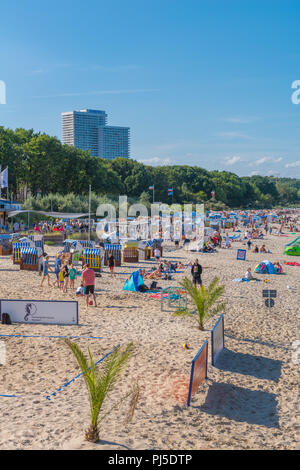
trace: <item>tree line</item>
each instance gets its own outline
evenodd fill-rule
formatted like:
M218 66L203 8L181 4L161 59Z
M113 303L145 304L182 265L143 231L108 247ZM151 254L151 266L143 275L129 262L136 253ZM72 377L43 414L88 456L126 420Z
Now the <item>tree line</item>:
M149 205L152 200L152 193L148 187L155 185L155 200L164 203L204 203L212 208L270 208L276 206L296 205L300 203L300 179L286 178L276 178L272 176L262 176L240 177L228 171L209 171L197 166L179 165L151 167L131 159L117 158L111 161L90 156L90 152L64 145L55 137L20 128L15 130L8 129L0 126L0 162L2 169L9 167L9 195L16 199L25 199L29 196L47 198L51 192L64 196L73 193L67 204L61 204L69 207L72 199L78 197L77 201L80 206L80 196L86 197L90 183L95 194L113 200L120 194L125 194L133 200ZM168 188L173 188L173 196L168 196ZM215 191L215 198L212 199L211 191Z

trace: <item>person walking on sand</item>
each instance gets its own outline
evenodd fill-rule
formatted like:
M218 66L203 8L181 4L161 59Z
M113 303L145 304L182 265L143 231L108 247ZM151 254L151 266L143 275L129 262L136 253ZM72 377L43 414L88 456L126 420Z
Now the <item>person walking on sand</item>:
M154 250L154 256L157 262L159 263L161 255L161 252L159 248L157 246Z
M95 272L86 264L82 273L82 278L83 284L85 288L86 304L88 308L89 306L89 298L91 294L93 297L95 307L97 307L96 299L95 294Z
M42 278L41 282L40 287L43 287L43 284L46 277L48 281L48 286L51 287L50 280L50 278L49 271L53 272L52 268L49 265L49 256L46 256L45 260L43 261L42 270Z
M56 280L53 285L54 287L57 283L57 287L60 287L59 275L61 266L62 265L61 256L58 256L55 261L55 266L54 271L56 276Z
M115 277L114 271L115 263L115 259L112 253L110 252L109 251L108 258L108 264L110 271L110 275L111 277Z
M191 273L193 278L193 282L195 286L199 285L202 286L202 281L201 277L202 271L202 267L199 263L197 258L192 266L191 271Z
M229 248L229 240L230 240L228 232L227 231L226 236L225 247L228 248Z

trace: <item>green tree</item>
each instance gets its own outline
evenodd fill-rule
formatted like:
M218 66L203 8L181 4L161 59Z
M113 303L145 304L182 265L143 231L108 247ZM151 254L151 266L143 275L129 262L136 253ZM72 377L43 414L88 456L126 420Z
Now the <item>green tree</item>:
M195 286L191 280L185 277L181 283L181 284L187 291L190 296L193 303L196 308L197 312L197 317L198 325L200 330L204 330L204 324L205 320L211 317L220 312L224 311L225 307L225 303L220 303L219 301L220 297L224 294L225 288L223 285L218 285L219 281L219 277L215 277L206 289L202 284L199 289ZM179 315L190 316L195 319L195 315L187 311L180 311L175 313L175 315Z
M102 370L100 373L95 363L89 349L89 362L77 344L65 338L64 342L70 349L74 355L78 365L83 374L89 397L91 419L91 423L85 434L86 441L95 442L99 442L99 425L110 413L113 409L119 406L122 401L130 395L135 395L134 403L136 406L138 389L131 391L122 398L106 413L100 419L99 417L104 401L108 399L129 359L132 352L133 344L129 343L126 348L122 350L118 347L102 362Z

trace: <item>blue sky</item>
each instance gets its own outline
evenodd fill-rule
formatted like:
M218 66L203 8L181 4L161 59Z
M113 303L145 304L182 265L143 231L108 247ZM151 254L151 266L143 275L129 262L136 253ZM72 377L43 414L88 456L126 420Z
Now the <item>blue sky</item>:
M1 0L0 54L0 79L7 83L6 105L0 104L0 125L12 128L20 127L31 128L61 137L61 112L76 109L91 108L107 110L110 125L131 126L131 157L149 164L185 164L196 165L209 169L229 170L241 175L261 174L300 177L300 106L292 103L292 82L300 78L300 2L291 0L158 0L71 1Z

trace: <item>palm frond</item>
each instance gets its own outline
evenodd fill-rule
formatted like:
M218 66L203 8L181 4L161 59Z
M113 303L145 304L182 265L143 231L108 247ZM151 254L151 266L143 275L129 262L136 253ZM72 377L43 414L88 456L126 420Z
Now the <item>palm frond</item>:
M184 278L181 283L181 284L187 291L190 296L197 310L199 326L202 330L205 319L210 317L222 310L224 310L225 306L224 303L219 304L217 303L222 295L224 294L225 288L223 285L218 285L219 281L219 277L214 277L209 284L206 289L203 285L198 289L189 278ZM175 315L188 316L183 312L175 312Z
M178 310L173 313L173 316L189 316L194 317L194 315L187 309L183 310Z
M130 403L128 412L125 420L125 424L128 424L133 421L132 420L139 400L140 394L140 388L138 383L136 383L132 390L132 395Z
M125 349L117 348L101 363L101 372L97 369L90 349L88 349L90 364L77 344L65 339L65 344L71 349L83 374L87 387L89 395L90 408L92 424L91 428L94 432L88 432L86 436L92 436L91 439L98 433L98 428L99 416L104 400L112 390L125 366L129 359L133 349L133 344L132 342L127 345ZM126 398L133 392L129 392L126 396L121 399L112 409L119 405ZM111 412L108 411L105 416ZM101 421L105 418L102 416Z

